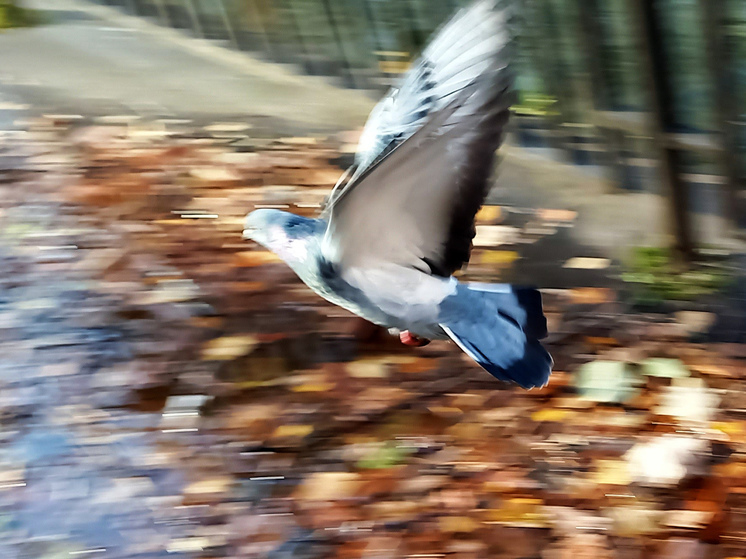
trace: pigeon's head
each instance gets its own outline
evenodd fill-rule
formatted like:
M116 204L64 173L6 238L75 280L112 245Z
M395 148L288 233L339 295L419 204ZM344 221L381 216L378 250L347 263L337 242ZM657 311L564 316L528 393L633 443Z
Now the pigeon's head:
M243 237L254 241L275 253L290 264L298 263L306 259L308 255L308 246L315 233L315 220L302 217L291 213L273 209L258 209L248 214L244 222Z

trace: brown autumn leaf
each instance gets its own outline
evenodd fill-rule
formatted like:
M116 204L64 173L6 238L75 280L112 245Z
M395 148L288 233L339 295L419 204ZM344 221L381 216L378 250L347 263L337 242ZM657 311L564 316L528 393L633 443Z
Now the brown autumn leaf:
M272 252L266 251L244 251L235 254L233 264L238 267L248 267L246 268L262 266L269 264L283 263L282 259Z
M569 290L570 298L572 302L576 304L593 305L601 304L614 301L616 298L613 290L606 288L577 288Z
M296 494L298 498L311 501L318 500L336 500L350 498L356 495L361 487L363 482L359 474L351 472L317 472L310 475L303 483Z
M233 336L227 336L215 339L208 342L203 346L201 355L202 359L207 360L229 361L246 355L252 351L257 345L258 341L256 337L252 335L235 335Z

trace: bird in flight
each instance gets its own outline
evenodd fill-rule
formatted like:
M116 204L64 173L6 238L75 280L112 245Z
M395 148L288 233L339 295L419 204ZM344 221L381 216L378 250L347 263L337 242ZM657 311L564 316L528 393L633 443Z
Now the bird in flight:
M363 130L353 164L336 185L318 219L311 219L275 209L258 209L246 216L243 235L279 255L316 294L375 324L398 332L403 343L420 346L432 339L451 339L469 356L497 379L514 382L525 388L545 386L551 373L552 359L539 341L548 334L539 291L501 284L459 282L452 274L468 263L475 226L475 215L487 197L495 155L502 141L508 117L512 90L510 8L508 0L480 0L459 12L441 28L403 78L374 108Z

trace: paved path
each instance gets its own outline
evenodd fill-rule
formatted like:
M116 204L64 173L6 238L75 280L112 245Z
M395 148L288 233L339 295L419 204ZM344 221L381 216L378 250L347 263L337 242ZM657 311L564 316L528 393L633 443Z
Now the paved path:
M34 106L43 109L88 114L134 113L152 117L201 117L213 119L253 116L273 117L297 123L308 129L325 130L356 127L363 123L374 101L362 92L335 87L323 79L296 75L286 67L261 62L244 55L187 37L138 19L119 16L104 21L95 16L118 14L111 9L96 7L92 11L85 9L88 4L64 0L52 2L38 0L31 4L43 8L55 7L47 12L53 24L29 29L20 29L0 34L0 85L20 94Z

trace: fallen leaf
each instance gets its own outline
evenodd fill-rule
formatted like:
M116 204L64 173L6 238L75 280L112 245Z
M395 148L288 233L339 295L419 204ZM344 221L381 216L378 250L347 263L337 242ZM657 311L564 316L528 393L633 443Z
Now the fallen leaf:
M688 529L700 529L707 526L715 513L708 511L686 510L673 510L667 512L662 522L663 525L668 527Z
M717 409L720 399L713 390L709 389L703 379L693 377L691 378L677 378L673 379L671 386L665 387L664 392L661 396L661 405L655 410L657 414L670 416L685 420L704 422L711 420Z
M386 378L389 374L389 364L386 358L369 358L348 363L346 367L347 372L351 377L364 379L369 378Z
M219 493L223 493L229 490L233 483L230 478L213 478L198 481L189 485L184 489L184 493L190 495L198 495Z
M303 146L307 146L316 145L318 142L317 138L313 137L285 137L278 140L281 143L291 145Z
M641 363L642 371L643 375L666 378L684 378L690 376L688 369L683 364L680 360L676 359L650 358Z
M521 257L516 251L490 250L478 252L477 263L484 265L510 265Z
M480 527L480 523L479 523L470 517L464 516L446 516L439 519L439 526L441 531L451 533L469 533L475 531Z
M203 346L201 356L203 360L215 360L219 361L232 360L247 355L255 348L258 343L257 337L250 335L237 335L235 336L227 336L215 339L208 342Z
M717 317L714 313L698 311L680 311L675 314L677 322L684 326L689 333L702 333L708 331L715 322Z
M389 444L378 445L371 450L368 455L360 459L356 464L358 468L367 469L383 469L392 467L401 464L409 453L406 449Z
M211 187L223 187L234 186L241 183L241 175L229 168L213 167L201 167L190 170L190 175L194 178L204 183Z
M569 210L553 209L541 209L537 211L537 216L544 221L553 222L569 222L574 220L577 216L577 212Z
M539 499L519 497L506 500L499 509L488 511L487 518L492 522L509 525L514 525L538 527L543 527L547 525L548 520L543 501Z
M291 391L301 393L318 392L325 392L330 390L334 388L335 384L330 382L311 382L292 386Z
M415 374L423 373L434 369L437 365L437 361L435 359L425 358L418 358L416 357L410 360L399 362L399 369L402 373Z
M579 257L575 257L568 260L563 264L563 268L570 269L579 269L600 270L608 268L612 262L608 259L602 258Z
M615 300L614 292L610 289L606 288L576 288L569 290L570 298L573 303L578 304L584 304L591 305L607 303Z
M625 454L624 458L627 462L632 479L641 483L653 486L676 486L684 477L697 473L702 465L707 447L707 442L696 438L673 435L664 435L645 442L639 442Z
M539 422L561 422L565 420L571 412L565 409L560 409L552 408L550 409L544 409L533 412L531 416L532 421Z
M167 553L188 553L199 552L210 546L210 542L209 538L201 537L191 537L187 538L175 539L169 542L167 546Z
M253 126L247 123L241 122L216 122L218 123L211 124L204 127L204 130L210 132L241 132L249 129Z
M624 402L632 398L638 391L635 385L637 379L626 364L621 362L597 360L583 365L577 370L575 382L581 396L598 402L619 403Z
M493 223L497 221L501 218L501 206L483 206L476 215L475 220L478 223Z
M353 497L361 486L362 482L359 474L348 472L317 472L310 475L304 482L299 490L298 495L301 499L312 500L335 500Z
M302 438L311 434L314 430L313 425L281 425L276 428L272 435L275 438Z
M282 259L274 253L267 251L246 251L242 252L236 253L234 257L234 265L238 267L255 267L270 264L283 263Z
M595 462L596 470L594 477L594 481L599 484L606 485L616 485L627 486L631 481L627 462L623 460L602 459Z
M622 537L634 538L645 535L651 535L658 532L661 518L666 512L649 508L643 505L634 504L629 506L608 507L604 510L604 514L613 520L614 524L614 534Z
M510 226L492 225L476 225L476 234L472 242L474 247L491 247L508 244L513 244L517 241L518 235L518 229Z

